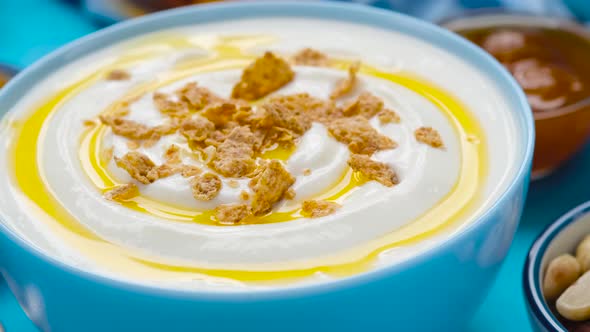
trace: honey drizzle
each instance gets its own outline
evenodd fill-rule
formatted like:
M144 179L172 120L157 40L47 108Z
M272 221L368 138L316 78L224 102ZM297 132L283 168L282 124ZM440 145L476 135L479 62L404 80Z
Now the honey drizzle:
M478 193L483 186L487 170L485 137L478 123L455 98L427 82L404 73L388 73L366 65L362 67L361 72L399 84L423 96L436 105L454 126L459 137L462 155L459 179L450 192L440 203L412 222L401 228L369 243L326 257L320 257L299 262L287 262L269 265L216 267L202 266L185 266L172 263L163 258L151 256L104 241L82 226L55 198L44 179L38 142L44 136L44 126L62 104L114 68L120 68L149 57L136 52L131 56L123 57L89 77L70 86L39 106L18 128L13 146L13 169L17 185L22 191L22 197L36 215L69 244L107 270L115 272L137 280L184 279L222 280L226 282L252 282L268 284L284 284L322 273L337 277L342 277L369 270L380 253L389 249L418 242L444 231L453 232L460 228L469 215L474 215L478 213L474 203L480 200ZM254 57L241 51L242 49L269 43L274 39L266 36L247 37L239 36L220 38L185 38L177 37L170 42L164 37L145 39L146 43L155 43L162 47L146 47L156 54L161 54L163 49L175 50L190 47L198 47L211 51L222 59L211 57L190 60L179 65L171 75L141 87L136 94L200 72L242 67ZM94 126L84 134L81 144L81 161L92 182L102 191L116 184L100 161L100 139L105 131L105 126ZM212 221L211 212L188 211L141 197L126 204L130 208L176 221L193 222L199 217L205 224ZM340 201L366 180L348 169L337 183L317 199ZM275 222L300 218L299 211L294 210L276 212L264 217L266 222ZM284 157L289 154L282 151L274 151ZM339 62L338 66L344 68L346 62Z

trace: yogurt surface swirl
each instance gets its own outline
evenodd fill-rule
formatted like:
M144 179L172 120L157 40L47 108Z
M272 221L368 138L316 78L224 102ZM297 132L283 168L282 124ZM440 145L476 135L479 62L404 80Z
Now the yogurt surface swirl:
M251 285L228 273L207 277L208 270L270 272L314 269L321 266L345 264L373 257L368 269L403 259L435 245L462 227L486 206L505 185L502 181L511 170L504 167L516 152L505 150L514 134L513 120L496 112L506 103L492 83L474 68L442 50L410 36L354 24L298 18L244 20L187 27L127 42L97 53L61 69L39 85L29 98L11 112L11 121L23 121L31 116L30 108L51 93L60 91L93 71L125 66L132 79L123 81L88 80L53 107L42 126L36 155L40 177L50 195L79 225L112 249L96 255L87 254L93 249L81 250L84 241L64 241L63 234L38 219L39 209L27 209L32 200L23 198L22 188L12 175L3 175L0 180L9 190L0 190L0 197L14 197L0 204L0 211L11 226L36 245L71 263L121 278L135 278L143 268L155 273L147 273L143 281L192 287L228 287ZM399 124L381 124L376 117L371 120L372 126L398 143L397 148L377 152L372 158L394 167L401 182L390 189L372 180L344 192L340 186L350 183L352 177L347 164L350 153L345 145L336 141L322 124L315 122L284 161L286 169L296 178L294 200L281 202L272 213L291 212L304 200L322 198L339 191L342 208L331 215L319 219L295 218L289 221L227 227L194 222L195 217L222 204L238 202L240 193L248 188L248 179L235 180L222 178L223 185L218 197L208 202L194 200L187 178L175 175L139 187L145 202L155 202L168 208L164 209L146 203L139 209L105 200L97 183L101 181L89 168L87 140L79 141L86 130L82 121L94 117L135 90L156 80L164 83L171 72L183 72L182 77L149 89L130 105L129 119L151 126L161 124L164 119L151 100L154 92L173 92L188 82L197 82L223 97L229 97L232 86L238 81L243 66L267 49L286 56L304 47L314 47L337 59L358 59L369 66L359 75L359 86L349 99L366 90L379 97L402 118ZM343 69L295 66L296 79L275 93L282 95L304 92L327 100L335 82L347 75ZM138 148L157 164L163 163L163 152L173 143L186 152L182 162L208 167L189 157L190 149L181 134L166 135L153 146ZM445 149L434 149L415 140L414 130L422 125L436 128L445 142ZM114 147L114 156L121 156L130 151L125 139L106 130L93 145ZM132 181L128 174L110 162L104 170L118 184ZM105 266L110 255L125 256L139 266L122 267L125 259ZM335 277L320 269L303 279L312 281ZM494 144L485 145L486 135L495 131L503 134ZM19 134L5 128L1 136ZM323 28L310 35L311 26ZM385 46L377 40L392 41ZM505 155L502 162L494 157Z

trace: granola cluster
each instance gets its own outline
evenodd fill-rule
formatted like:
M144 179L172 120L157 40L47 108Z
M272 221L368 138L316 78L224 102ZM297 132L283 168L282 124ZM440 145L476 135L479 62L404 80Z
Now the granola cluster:
M278 202L284 199L291 200L296 196L292 187L296 180L285 168L281 161L260 159L262 153L278 146L288 147L296 145L298 141L311 127L313 122L322 123L336 140L348 146L352 154L348 163L353 170L388 187L400 182L394 168L370 158L377 151L397 148L397 142L378 132L368 121L375 117L382 123L398 123L402 120L393 110L387 109L381 98L364 91L344 104L338 100L359 89L357 75L362 66L358 61L349 66L347 77L336 83L329 99L321 99L306 93L267 96L295 79L295 73L287 61L268 51L247 67L234 87L230 98L224 98L193 81L170 94L158 92L153 93L153 103L166 120L163 124L151 127L125 118L129 111L125 106L113 113L100 115L99 119L117 135L127 138L130 151L121 157L114 157L114 162L140 184L148 185L160 179L176 174L187 177L195 200L210 201L216 199L224 184L221 177L229 179L225 184L233 188L239 188L238 179L248 179L249 191L240 192L240 203L218 205L213 214L220 224L246 223L251 218L269 213ZM188 147L194 155L202 156L203 168L183 163L183 150L177 145L169 145L162 157L164 163L157 165L146 155L136 151L140 146L149 147L159 141L162 136L178 133L186 139ZM333 202L309 200L302 203L302 215L313 218L325 216L335 212L341 206ZM304 49L291 57L291 63L310 66L327 66L330 62L327 56L313 49ZM139 187L131 183L116 187L106 193L105 197L111 200L124 201L139 195ZM444 146L439 134L433 128L418 128L415 133L417 141L439 148ZM130 79L121 72L111 72L107 78L113 80ZM113 158L112 147L103 157L105 162ZM313 171L306 169L303 175L308 176Z
M168 159L165 164L157 165L146 155L136 151L132 151L119 158L115 156L114 159L117 166L125 170L134 179L143 184L149 184L154 182L159 179L165 178L175 174L180 174L184 177L191 177L201 173L201 169L196 166L192 165L181 164L174 159ZM172 145L165 153L166 158L168 158L169 152L172 148Z

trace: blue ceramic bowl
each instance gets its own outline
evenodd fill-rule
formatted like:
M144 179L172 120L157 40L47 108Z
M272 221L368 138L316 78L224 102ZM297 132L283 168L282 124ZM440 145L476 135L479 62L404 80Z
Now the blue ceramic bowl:
M523 284L530 320L534 331L543 332L567 332L568 330L553 314L545 300L542 291L542 282L547 266L552 259L564 253L574 253L577 246L586 235L590 234L590 201L580 205L568 212L556 221L548 226L532 245L524 267L523 276Z
M86 37L60 49L23 71L0 92L0 111L9 109L24 96L36 82L67 63L113 43L148 32L189 24L266 16L301 16L353 22L393 30L412 35L458 55L490 77L498 86L510 106L507 110L515 115L518 140L523 145L511 183L488 210L461 231L453 235L434 250L427 251L402 263L326 284L242 293L203 291L172 291L108 279L63 263L39 251L0 223L0 270L10 288L32 321L44 331L70 332L187 331L315 331L323 329L353 331L369 330L424 331L459 331L470 319L487 293L508 250L519 221L529 181L534 135L533 119L524 95L509 74L493 59L475 46L450 32L410 17L364 6L339 3L258 2L199 6L164 12L119 24Z

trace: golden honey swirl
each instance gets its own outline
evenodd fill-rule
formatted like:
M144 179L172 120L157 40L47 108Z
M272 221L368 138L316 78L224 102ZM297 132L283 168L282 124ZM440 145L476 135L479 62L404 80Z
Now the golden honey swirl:
M270 43L275 39L267 36L204 37L191 39L176 35L160 35L137 41L118 59L98 70L93 74L69 86L42 103L16 128L15 139L12 145L13 171L17 186L23 191L22 199L27 201L38 220L45 223L65 242L105 269L136 280L221 280L225 282L288 283L320 273L338 277L350 275L368 270L383 251L400 246L419 242L442 232L452 232L458 229L468 220L470 215L475 215L487 172L487 154L484 134L476 119L455 97L431 83L407 73L384 71L365 65L361 69L362 73L401 85L425 98L436 105L454 127L460 144L461 164L458 180L452 189L438 204L416 219L401 228L365 244L327 257L320 257L303 261L243 266L213 267L205 263L192 266L172 263L164 258L147 255L134 249L122 247L103 240L84 227L59 201L52 193L46 181L39 149L44 133L53 113L59 111L60 106L98 80L111 70L181 49L198 47L211 52L207 58L189 59L179 64L171 73L133 91L125 98L112 105L105 112L114 109L137 96L161 86L198 73L245 66L254 57L241 50ZM100 161L101 143L106 128L101 125L87 130L83 135L80 147L80 162L97 190L103 191L118 184ZM140 196L132 201L124 203L129 208L174 221L212 223L212 211L192 211L162 203ZM364 181L348 169L339 181L318 198L336 201L340 201ZM261 218L261 222L276 222L301 218L298 208L272 213ZM286 159L288 151L271 151L268 157ZM345 68L347 63L342 61L335 64L336 68Z

